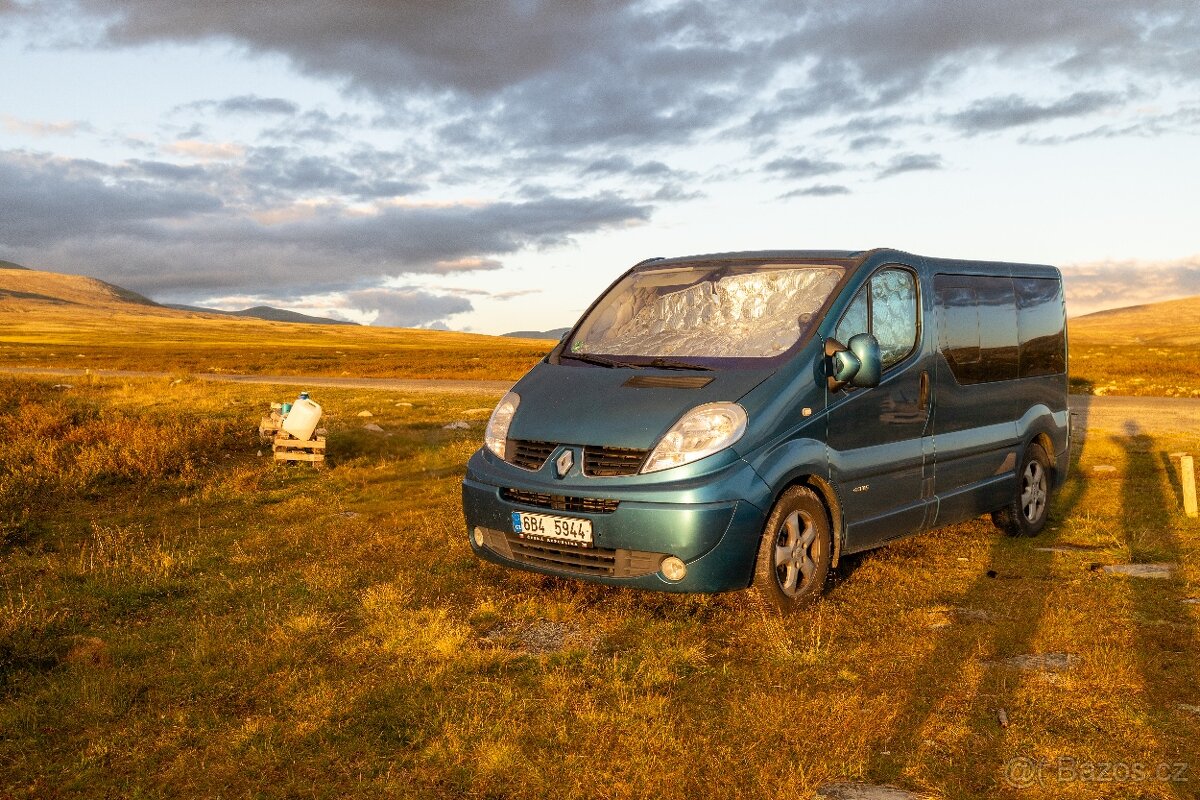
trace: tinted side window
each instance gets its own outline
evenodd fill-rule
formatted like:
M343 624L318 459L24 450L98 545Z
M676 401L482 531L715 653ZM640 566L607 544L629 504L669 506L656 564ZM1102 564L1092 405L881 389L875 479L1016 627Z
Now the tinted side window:
M957 382L965 385L981 382L983 374L979 330L978 300L974 288L960 285L950 285L945 276L936 276L935 281L935 295L941 321L940 348Z
M918 331L916 277L905 269L884 269L872 276L869 283L857 293L834 332L834 337L845 345L853 335L866 332L874 334L880 345L882 367L886 369L904 359L914 349Z
M957 382L964 385L1013 379L1019 376L1018 311L1013 281L1008 277L985 276L939 275L934 278L935 295L942 327L939 334L940 348Z
M979 335L983 373L981 381L997 381L1018 378L1018 345L1017 314L1013 283L1010 278L996 278L982 277L977 279L976 293L979 303Z
M1063 304L1060 281L1050 279L1016 278L1014 282L1016 294L1020 340L1019 373L1021 377L1028 377L1063 373L1065 369L1065 342Z

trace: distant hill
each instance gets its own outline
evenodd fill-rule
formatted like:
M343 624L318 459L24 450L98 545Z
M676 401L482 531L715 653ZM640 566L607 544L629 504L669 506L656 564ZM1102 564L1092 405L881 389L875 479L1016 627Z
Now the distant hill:
M162 305L140 294L116 285L90 277L35 270L7 261L0 261L0 311L31 311L40 306L75 307L81 313L86 309L112 313L117 311L171 315L179 311L191 313L241 317L280 322L352 325L356 323L311 316L287 310L261 306L230 312L206 308L177 305Z
M7 306L41 302L56 305L74 305L101 308L110 308L114 306L139 306L151 308L161 308L157 303L139 294L107 282L88 277L34 270L7 262L0 264L0 300Z
M202 307L173 304L165 304L169 308L196 313L205 313L252 318L270 321L315 324L355 325L359 324L343 320L308 315L293 311L266 306L257 306L237 311L227 311Z
M1192 346L1200 344L1200 296L1106 310L1072 318L1068 324L1071 344L1102 344L1113 345L1152 344L1162 346Z
M516 331L503 334L501 336L514 338L558 340L571 329L569 328L558 328L545 331Z

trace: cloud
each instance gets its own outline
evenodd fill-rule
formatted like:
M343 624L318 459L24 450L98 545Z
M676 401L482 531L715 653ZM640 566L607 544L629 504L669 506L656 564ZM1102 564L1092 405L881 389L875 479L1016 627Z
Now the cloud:
M472 302L462 297L434 294L417 289L399 288L374 288L344 293L344 301L346 306L359 312L374 316L371 324L375 326L400 327L437 327L444 330L447 326L446 318L473 310Z
M1116 105L1125 99L1125 95L1116 92L1094 91L1080 91L1052 103L1039 104L1016 95L990 98L978 101L965 110L949 116L951 124L970 135L1037 123L1057 119L1085 116Z
M235 143L227 142L207 142L196 140L183 139L166 144L161 149L166 153L206 161L234 160L245 154L245 148Z
M1076 316L1106 309L1200 295L1200 254L1186 258L1164 261L1127 260L1068 265L1062 267L1069 315Z
M81 121L61 121L55 122L36 120L23 120L4 114L0 119L6 131L40 138L52 136L72 136L78 133L92 131L93 127L89 123Z
M907 154L897 156L878 172L877 178L882 179L910 172L940 170L944 168L942 158L935 154Z
M850 190L844 185L819 184L790 191L780 196L780 199L787 199L797 197L824 197L850 194Z
M580 170L582 175L597 174L621 174L640 177L665 177L673 175L673 170L663 162L655 160L636 163L624 155L614 155L595 160L589 163Z
M1025 144L1042 145L1062 145L1090 139L1109 139L1121 137L1151 137L1169 133L1194 133L1195 129L1200 123L1200 106L1177 108L1169 113L1148 115L1142 117L1132 124L1106 124L1071 134L1047 136L1027 133L1021 137L1020 141Z
M361 200L398 197L414 194L425 187L422 182L397 179L397 173L402 172L388 155L377 153L372 161L360 153L356 163L348 163L325 155L306 155L302 150L273 146L253 149L248 153L241 171L241 179L258 189L258 196L265 200L311 195L338 196Z
M526 201L354 206L335 200L308 206L305 214L284 215L267 224L256 219L259 207L223 202L221 197L237 197L240 191L208 178L242 179L225 165L205 165L204 179L158 180L150 176L171 171L170 166L147 161L111 166L89 161L56 159L17 152L0 152L0 244L15 256L80 274L98 275L144 293L207 293L270 288L285 284L340 285L391 275L497 269L500 257L522 250L560 245L580 234L648 220L651 208L609 193L580 197L547 196Z
M890 146L894 144L894 140L889 137L877 134L867 134L853 138L849 141L848 146L851 151L859 151Z
M253 54L282 55L301 71L381 101L384 119L417 121L452 147L563 153L592 146L672 145L719 133L752 144L770 140L792 123L828 115L893 116L913 101L936 94L976 68L1035 71L1068 86L1085 77L1097 88L1051 103L985 97L942 124L1000 130L1012 121L1097 110L1112 90L1104 87L1118 74L1124 84L1194 86L1200 77L1200 8L1191 0L1099 0L1091 4L1068 0L921 0L883 4L869 0L827 3L763 0L718 4L689 0L654 4L632 0L495 0L485 3L364 2L349 8L319 0L282 0L269 4L198 0L183 4L153 0L46 0L35 9L47 19L67 10L90 18L105 46L231 41ZM290 111L291 101L247 95L221 100L233 108ZM274 131L295 141L336 141L329 125L316 124ZM1112 108L1126 100L1113 96Z
M806 157L783 157L768 162L764 168L769 171L778 173L789 179L804 179L837 172L846 169L845 165L822 159L814 159Z
M222 209L222 201L214 195L168 186L156 181L131 177L120 178L106 166L91 161L58 159L30 155L17 151L0 154L0 243L15 248L45 246L90 236L141 235L146 233L148 224L162 220L184 221Z
M434 271L441 273L466 272L486 270L496 270L502 268L502 263L496 259L477 257L467 257L459 259L438 261L434 265Z
M268 114L289 116L297 114L299 110L297 103L281 98L265 98L250 94L231 97L215 103L216 110L223 113L252 114L259 115Z

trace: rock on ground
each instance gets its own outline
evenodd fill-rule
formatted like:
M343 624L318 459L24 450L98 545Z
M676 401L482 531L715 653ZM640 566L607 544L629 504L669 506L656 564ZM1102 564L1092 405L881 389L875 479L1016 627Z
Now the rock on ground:
M1158 579L1167 579L1173 576L1175 564L1158 562L1160 563L1145 563L1110 565L1102 566L1105 573L1125 575L1132 577Z

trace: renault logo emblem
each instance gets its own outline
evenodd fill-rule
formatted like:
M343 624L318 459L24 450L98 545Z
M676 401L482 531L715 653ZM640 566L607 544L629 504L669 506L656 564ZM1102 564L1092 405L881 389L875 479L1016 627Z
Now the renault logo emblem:
M555 461L556 472L559 479L564 478L570 470L573 464L573 454L571 450L564 450L562 454Z

